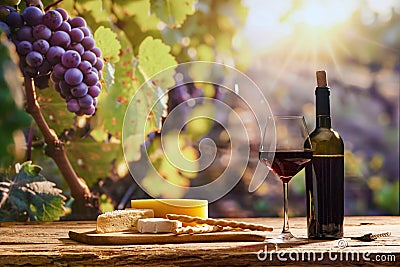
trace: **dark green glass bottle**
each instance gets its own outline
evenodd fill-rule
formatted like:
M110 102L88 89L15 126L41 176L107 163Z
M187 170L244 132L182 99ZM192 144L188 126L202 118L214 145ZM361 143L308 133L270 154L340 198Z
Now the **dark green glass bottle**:
M310 135L313 152L313 158L311 163L306 168L306 182L307 216L308 237L311 239L338 239L343 237L344 203L344 146L343 141L339 133L333 130L331 126L330 105L330 89L328 86L325 71L317 71L317 87L315 91L316 97L316 128Z

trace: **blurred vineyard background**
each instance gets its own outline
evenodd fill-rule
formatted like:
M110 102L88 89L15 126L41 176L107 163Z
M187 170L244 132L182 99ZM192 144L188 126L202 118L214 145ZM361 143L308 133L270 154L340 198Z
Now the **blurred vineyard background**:
M58 6L66 9L70 14L84 17L94 33L98 46L102 48L106 63L104 87L95 116L78 118L66 113L65 104L50 88L38 91L41 106L50 125L67 145L69 158L79 175L83 177L94 193L99 195L103 211L128 207L130 199L149 197L133 180L124 161L121 145L121 131L125 111L132 96L146 79L164 69L177 63L199 60L223 63L243 71L260 87L274 114L304 114L310 129L314 128L314 105L315 71L321 69L327 70L331 94L331 111L333 115L333 127L340 132L345 142L346 193L345 200L346 215L399 215L399 116L400 72L400 2L395 0L362 0L341 2L328 0L289 0L285 1L239 0L183 0L179 1L145 0L132 1L64 0ZM15 53L2 34L1 43L0 155L3 174L10 169L10 164L24 161L30 120L23 112L23 98ZM210 217L253 217L282 215L281 182L271 174L255 193L248 193L248 185L257 162L257 139L251 145L252 159L241 180L230 193L210 205ZM53 162L43 152L43 137L35 130L33 142L32 161L43 167L42 174L57 185L67 197L70 191ZM185 131L187 152L191 158L196 154L196 139L202 136L213 137L222 148L220 158L226 157L223 131L217 126L194 121ZM135 154L128 160L133 169L147 168L142 158L146 147L153 162L165 162L158 152L157 118L155 116L149 129L150 137L143 146L143 136L134 142ZM226 168L226 160L219 160L210 170L194 176L182 173L161 163L158 167L165 171L165 178L183 185L201 184L217 176ZM290 216L304 216L306 212L304 171L289 182ZM223 89L194 87L180 93L181 101L196 96L222 97ZM146 188L159 197L185 197L185 192L169 192L148 179ZM228 95L224 98L244 117L246 112L238 101ZM169 108L178 104L170 97ZM52 1L42 1L46 7Z

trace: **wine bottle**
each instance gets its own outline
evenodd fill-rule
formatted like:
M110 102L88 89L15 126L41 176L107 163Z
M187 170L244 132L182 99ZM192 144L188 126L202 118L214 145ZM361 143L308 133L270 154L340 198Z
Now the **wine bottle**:
M330 105L330 89L328 85L325 71L317 71L317 86L315 90L316 100L316 127L310 135L313 153L313 157L310 164L306 167L306 188L308 237L311 239L338 239L343 237L344 203L344 146L343 141L339 133L333 130L331 126Z

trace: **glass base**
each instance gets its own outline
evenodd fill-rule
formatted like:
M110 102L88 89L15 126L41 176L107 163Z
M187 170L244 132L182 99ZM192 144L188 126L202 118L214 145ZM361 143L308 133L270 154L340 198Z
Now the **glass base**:
M289 232L282 232L278 237L272 238L268 238L264 241L267 243L279 244L286 243L293 243L298 244L303 243L307 243L310 241L306 238L299 238L294 236Z

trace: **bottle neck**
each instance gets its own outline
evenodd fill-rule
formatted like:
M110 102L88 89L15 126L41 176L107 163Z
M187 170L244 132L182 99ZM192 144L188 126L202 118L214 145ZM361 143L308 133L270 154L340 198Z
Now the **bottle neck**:
M331 118L330 116L322 115L321 115L316 117L316 127L319 128L331 128Z
M331 128L330 106L330 102L329 98L330 92L329 87L317 87L315 91L316 99L316 127L319 128Z

